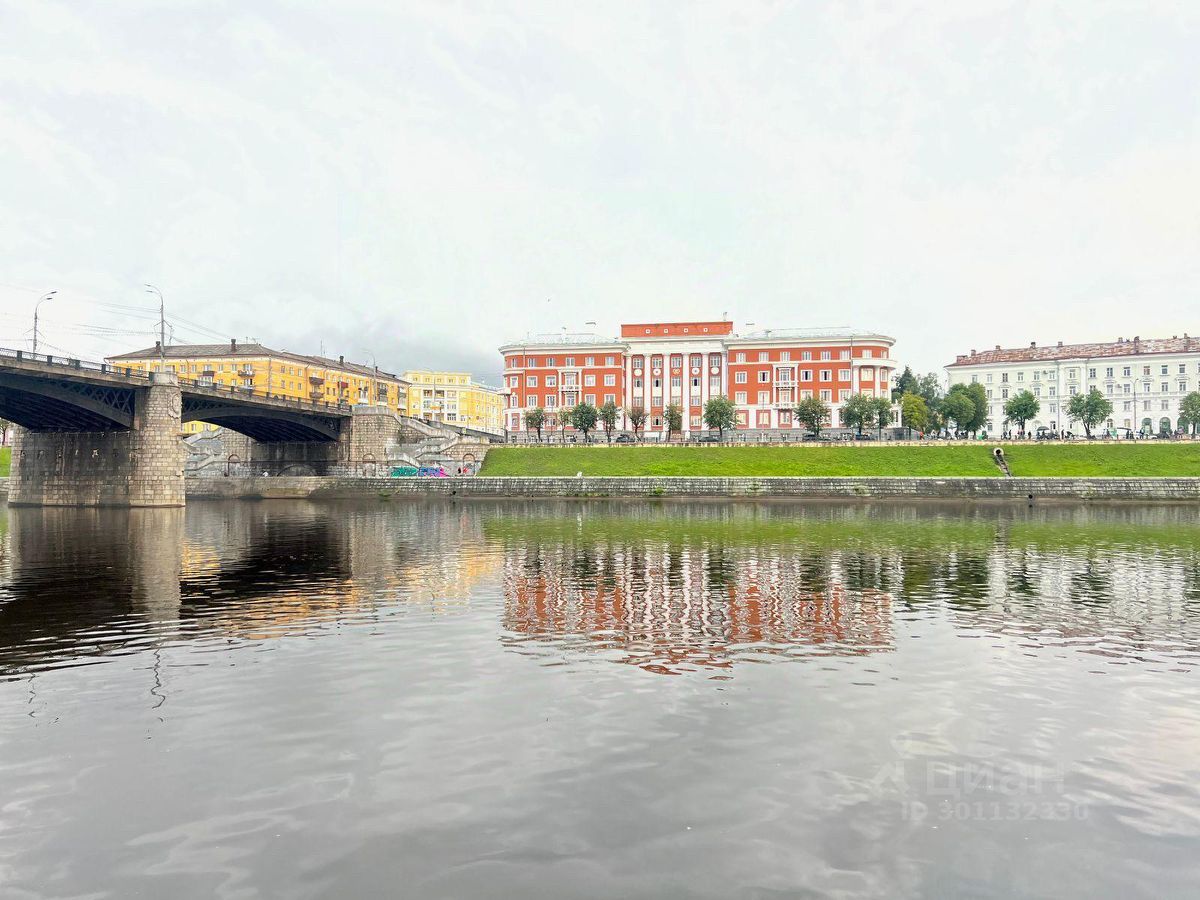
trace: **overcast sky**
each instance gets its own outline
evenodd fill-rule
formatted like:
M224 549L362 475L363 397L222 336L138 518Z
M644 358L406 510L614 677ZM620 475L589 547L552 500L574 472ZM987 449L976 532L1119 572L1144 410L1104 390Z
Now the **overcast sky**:
M377 359L383 368L461 366L496 382L501 340L595 321L609 334L623 321L722 317L766 327L856 326L897 336L897 356L920 370L938 368L972 347L1200 332L1200 2L1157 2L713 3L420 3L114 2L0 1L0 346L26 341L37 294L60 291L43 309L45 342L90 357L151 344L151 318L111 306L149 306L142 282L161 287L170 316L286 349ZM179 322L176 341L206 339Z

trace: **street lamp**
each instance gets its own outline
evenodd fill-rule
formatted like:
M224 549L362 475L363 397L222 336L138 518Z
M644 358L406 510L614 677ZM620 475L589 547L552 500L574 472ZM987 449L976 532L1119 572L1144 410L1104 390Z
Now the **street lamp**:
M37 352L39 332L39 310L42 303L52 299L58 291L54 290L45 294L35 303L35 307L33 329L32 352L36 356Z
M372 360L373 369L372 382L372 388L371 405L374 406L378 404L378 367L375 355L370 349L362 348L368 354Z
M164 304L163 296L160 290L152 284L144 284L147 293L152 293L158 297L160 305L160 336L159 345L160 371L165 370L165 345L166 347Z

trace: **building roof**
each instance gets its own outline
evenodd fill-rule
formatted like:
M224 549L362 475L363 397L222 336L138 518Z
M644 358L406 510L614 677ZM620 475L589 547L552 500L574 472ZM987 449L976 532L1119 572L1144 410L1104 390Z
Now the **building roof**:
M1029 362L1120 357L1154 354L1180 353L1200 351L1200 340L1185 334L1181 337L1142 339L1138 337L1127 339L1123 338L1110 342L1062 344L1040 347L1033 343L1023 348L1002 348L998 346L992 350L959 355L946 367L974 366Z
M232 341L226 344L169 345L160 351L159 346L108 357L109 362L140 360L157 360L161 357L168 360L252 358L269 357L288 360L305 365L407 383L403 378L380 369L377 373L373 366L320 356L300 354L285 350L276 350L257 343L240 343Z
M560 332L556 333L530 334L524 338L506 342L500 347L501 351L530 347L583 346L612 347L623 346L623 342L619 338L591 333L573 333Z
M764 329L742 335L733 335L728 339L727 343L798 340L803 341L830 340L850 340L857 339L882 341L895 343L895 339L883 334L847 327L825 327L823 328L776 328Z

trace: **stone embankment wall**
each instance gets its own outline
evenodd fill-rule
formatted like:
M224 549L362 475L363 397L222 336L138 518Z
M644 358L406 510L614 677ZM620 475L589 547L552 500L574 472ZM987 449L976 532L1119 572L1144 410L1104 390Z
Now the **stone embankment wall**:
M1200 478L881 478L865 477L825 478L784 477L768 478L640 477L530 478L471 477L467 478L325 478L313 477L229 478L188 479L189 499L312 497L329 499L360 497L396 498L454 497L567 498L709 498L918 500L937 499L1024 501L1033 500L1150 501L1200 501Z

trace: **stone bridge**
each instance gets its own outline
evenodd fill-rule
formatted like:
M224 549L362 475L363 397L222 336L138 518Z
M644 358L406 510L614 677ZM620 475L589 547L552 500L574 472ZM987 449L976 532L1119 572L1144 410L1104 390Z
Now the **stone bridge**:
M184 503L184 450L180 437L182 424L192 421L214 422L244 436L243 462L267 470L290 468L298 474L352 474L366 461L382 460L400 425L389 409L298 400L180 380L172 373L138 373L116 366L0 349L0 417L17 424L9 490L10 505L82 506L178 506Z

